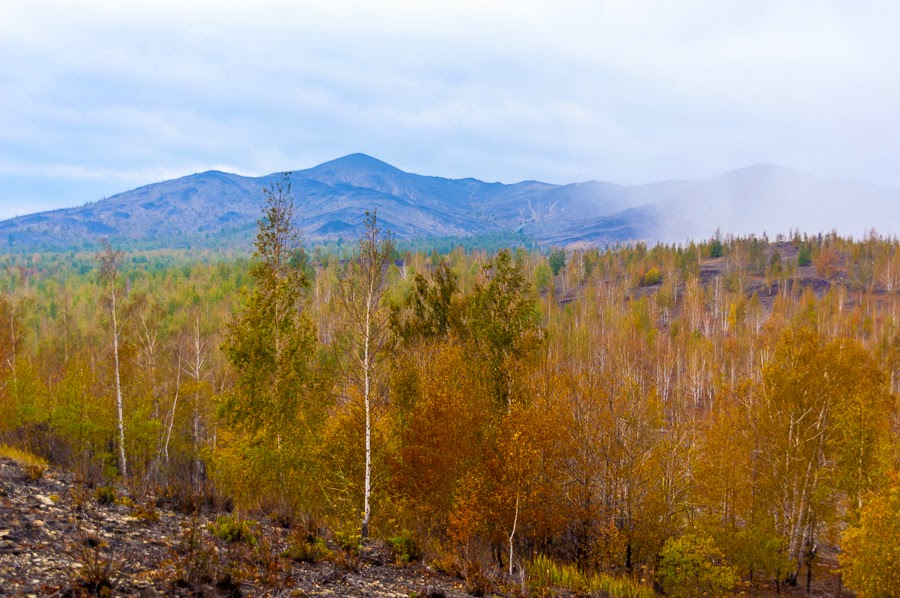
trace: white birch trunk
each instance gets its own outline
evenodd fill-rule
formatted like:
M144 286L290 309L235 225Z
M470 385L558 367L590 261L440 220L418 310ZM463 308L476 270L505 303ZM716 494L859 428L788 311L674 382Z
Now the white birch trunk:
M118 458L120 471L123 478L127 477L127 465L125 451L125 439L124 428L123 405L120 376L119 351L119 339L117 323L115 286L113 281L111 285L112 316L113 332L113 345L115 372L116 396L117 422L117 426L119 445Z
M370 517L371 471L371 386L370 365L371 321L373 290L371 282L366 300L366 310L363 365L364 375L364 398L365 420L365 471L364 494L364 508L361 535L363 541L367 540Z
M509 555L508 572L510 579L513 575L514 553L514 539L516 531L520 504L520 495L517 493L514 519L512 529L509 538Z

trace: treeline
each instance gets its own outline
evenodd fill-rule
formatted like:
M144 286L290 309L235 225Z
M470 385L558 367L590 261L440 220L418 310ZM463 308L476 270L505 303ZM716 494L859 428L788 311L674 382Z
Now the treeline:
M190 510L216 500L287 523L312 518L345 539L402 538L436 565L469 576L494 574L511 580L541 575L533 563L575 565L581 574L609 573L656 581L669 595L700 587L715 595L739 583L804 583L815 573L825 548L840 548L843 580L862 595L896 594L898 526L898 372L900 368L900 244L872 235L859 242L839 237L722 238L685 246L632 246L606 250L415 253L399 250L371 213L364 236L350 255L305 251L293 228L290 189L286 182L269 191L252 258L171 252L32 255L6 256L0 288L0 418L3 439L73 469L87 485L120 478L136 497L159 496Z

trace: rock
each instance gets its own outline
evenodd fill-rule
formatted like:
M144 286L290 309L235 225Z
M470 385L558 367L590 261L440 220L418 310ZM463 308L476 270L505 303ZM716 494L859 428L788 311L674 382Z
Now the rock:
M0 554L5 554L16 555L20 554L23 550L20 546L8 540L3 540L5 541L0 541Z
M34 497L39 501L39 503L45 506L54 506L55 503L48 497L40 494L38 494Z

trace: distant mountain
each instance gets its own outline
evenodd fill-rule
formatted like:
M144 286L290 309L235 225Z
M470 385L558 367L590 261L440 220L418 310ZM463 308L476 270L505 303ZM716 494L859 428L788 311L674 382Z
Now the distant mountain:
M837 230L858 236L873 226L883 234L900 233L900 190L844 180L825 179L774 166L755 166L704 180L669 181L630 187L595 181L565 185L528 181L512 184L488 183L473 179L449 179L411 174L364 154L353 154L291 175L301 230L308 241L355 239L366 210L377 209L384 227L402 238L470 236L517 230L546 245L602 244L632 241L679 241L710 236L716 228L737 234L786 232L792 228L812 232ZM140 187L85 206L27 215L0 222L0 249L76 248L105 237L115 241L165 247L218 245L249 246L263 202L263 188L278 180L280 173L254 178L211 171Z

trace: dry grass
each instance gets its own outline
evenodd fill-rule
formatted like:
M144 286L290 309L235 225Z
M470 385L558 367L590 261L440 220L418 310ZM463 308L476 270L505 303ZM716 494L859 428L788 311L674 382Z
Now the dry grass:
M592 596L609 596L613 598L650 598L656 595L651 588L626 577L617 577L603 573L585 573L580 571L574 565L560 564L542 555L526 564L527 580L533 595L542 596L557 595L561 588L577 594Z
M45 459L34 454L28 451L4 444L0 444L0 458L5 458L13 460L23 468L32 480L37 480L42 478L49 465Z

